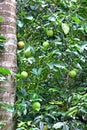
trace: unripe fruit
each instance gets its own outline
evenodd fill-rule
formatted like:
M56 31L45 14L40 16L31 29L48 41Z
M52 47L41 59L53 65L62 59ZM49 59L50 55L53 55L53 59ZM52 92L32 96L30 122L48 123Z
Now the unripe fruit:
M45 125L43 129L44 130L48 130L48 127Z
M28 73L26 71L22 71L21 74L21 78L27 78L28 77Z
M53 0L54 4L58 3L57 2L57 0Z
M47 35L48 37L52 37L53 35L53 30L47 30Z
M71 70L69 73L70 77L72 78L76 77L77 73L75 70Z
M38 102L34 102L32 105L32 108L37 111L39 111L41 106L42 105Z
M49 42L45 41L47 42L43 42L43 46L45 50L46 49L49 47Z
M77 72L75 73L78 73L78 69L74 68L73 70Z
M25 53L26 58L27 57L31 56L32 52L30 48L27 48L24 53Z
M22 41L18 42L18 45L19 49L23 49L25 45L26 44Z

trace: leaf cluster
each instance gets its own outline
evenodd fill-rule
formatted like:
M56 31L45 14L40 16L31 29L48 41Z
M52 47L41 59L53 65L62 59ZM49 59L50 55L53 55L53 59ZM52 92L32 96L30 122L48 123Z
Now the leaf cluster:
M86 15L87 11L87 4L86 0L83 1L79 0L27 0L23 1L17 0L18 4L17 5L17 13L18 17L17 22L18 27L17 31L18 41L24 41L25 45L23 49L17 51L18 57L18 63L17 86L17 100L15 106L16 106L16 110L18 117L18 126L17 130L23 129L23 130L27 129L32 130L46 130L50 129L52 130L56 129L63 130L86 130L87 128L86 122L87 120L87 74L86 76L87 70L87 35L86 37L87 29L87 19ZM37 101L41 103L41 108L39 112L32 109L32 103ZM21 72L25 70L28 74L28 76L25 80L21 78ZM72 70L77 70L76 73L77 73L75 77L70 77L69 72ZM47 30L53 30L53 34L50 38L47 34ZM43 44L46 40L50 46L44 49ZM31 52L27 58L25 52L28 48Z

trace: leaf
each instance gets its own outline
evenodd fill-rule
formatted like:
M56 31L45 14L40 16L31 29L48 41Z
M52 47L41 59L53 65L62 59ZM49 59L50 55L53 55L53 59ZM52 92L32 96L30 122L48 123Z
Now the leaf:
M63 125L64 127L65 122L59 122L53 125L54 130L55 129L58 129L62 127Z
M38 101L42 101L42 99L38 97L40 96L36 93L31 93L30 96L30 101L33 102Z
M3 36L0 36L0 40L5 40L7 39Z
M85 44L80 47L80 52L84 52L82 51L87 50L87 44Z
M63 69L67 69L66 68L64 65L60 64L54 64L55 67Z
M4 44L1 44L0 42L0 50L4 50ZM0 41L1 43L1 38Z
M5 81L6 78L2 75L0 75L0 81Z
M38 70L35 68L33 68L32 71L33 74L38 75Z
M0 91L6 91L6 88L2 88L1 86Z
M5 121L0 121L0 129L4 128L2 127L5 126L7 122Z
M54 68L54 63L52 62L48 64L47 64L51 70L52 69Z
M43 130L44 126L44 122L41 122L41 120L39 126L41 130Z
M81 70L82 70L82 68L80 64L78 62L76 66L76 67Z
M18 127L26 126L26 123L21 121L18 125Z
M63 130L69 130L69 126L65 124L64 123Z
M14 111L14 107L8 104L4 103L1 101L0 100L1 108L4 109L5 109L12 112Z
M57 19L53 16L52 16L48 18L49 21L53 21L53 22Z
M1 68L0 66L0 73L5 74L3 75L11 74L11 72L6 68Z
M26 49L26 51L33 51L31 52L35 53L35 51L34 47L30 46L29 45Z
M50 88L49 91L55 92L59 91L55 88Z
M4 48L4 44L1 44L5 42L6 42L6 38L4 36L0 36L0 49L3 50Z
M68 24L64 23L62 23L62 28L65 34L68 34L70 29Z
M29 127L31 125L32 121L29 121L27 123Z
M4 18L0 17L0 22L3 22L3 19Z
M24 116L25 115L27 114L27 110L26 108L23 112Z
M53 101L48 103L51 103L49 104L61 105L64 103L61 101Z
M21 29L23 26L24 25L22 21L18 20L17 19L17 24Z
M71 0L71 2L75 2L76 4L77 0Z
M51 114L47 113L46 115L54 120L55 120L55 117Z
M25 19L29 20L33 20L33 16L29 16L25 17Z
M78 107L76 106L71 108L66 112L66 115L71 116L75 116L78 111Z
M40 69L34 68L32 69L32 73L38 76L40 76L43 69L44 68L38 68Z
M77 23L81 23L81 20L77 17L72 17L72 21L73 20Z
M41 73L43 69L44 68L39 68L38 71L38 75L41 75Z
M31 57L27 59L30 64L34 63L35 62L35 58L33 57Z

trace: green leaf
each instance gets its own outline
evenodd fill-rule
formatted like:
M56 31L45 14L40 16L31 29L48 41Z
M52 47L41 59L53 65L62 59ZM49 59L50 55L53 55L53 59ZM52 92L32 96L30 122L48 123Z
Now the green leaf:
M3 19L4 18L0 17L0 22L3 22Z
M47 64L51 70L52 69L54 68L54 63L52 62L48 64Z
M76 105L75 107L71 107L66 113L66 115L71 116L75 116L76 115L78 111L78 107Z
M43 69L44 68L38 68L40 69L34 68L32 69L32 73L38 76L40 76Z
M5 109L12 112L14 111L14 107L8 104L4 103L1 101L0 100L1 108L4 109Z
M77 17L72 17L72 21L73 20L77 23L81 23L81 20Z
M85 49L87 52L87 43L83 45L80 47L80 52L83 52Z
M64 130L70 130L68 125L64 124L63 129Z
M47 19L50 21L54 21L52 22L56 21L56 18L54 16L52 16Z
M66 68L64 65L60 64L54 64L55 67L63 69L67 69Z
M58 129L62 127L63 125L64 127L65 122L59 122L53 125L54 130L55 129Z
M70 29L68 24L64 23L62 23L62 28L65 34L68 34Z
M37 68L33 68L32 71L33 74L38 75L38 71Z
M22 21L18 20L17 19L17 24L21 29L23 27L24 23Z
M35 58L33 57L31 57L27 59L30 64L34 63L35 62Z
M0 36L0 43L2 43L6 42L6 38L4 36ZM4 44L0 44L1 47L4 47Z
M51 103L49 104L61 105L64 103L61 101L52 101L48 103Z
M4 44L1 44L0 42L0 50L4 50ZM1 38L0 41L1 43Z
M75 2L76 4L77 0L71 0L71 2Z
M0 73L0 81L5 81L7 79L2 75Z
M11 72L6 68L1 68L0 66L0 73L5 74L3 75L11 74Z
M6 88L0 88L0 91L6 91Z
M2 127L6 125L7 121L0 121L0 129L4 128Z
M0 39L5 40L7 39L3 36L0 36Z
M33 20L33 16L29 16L25 17L25 19L29 20Z
M50 88L49 91L56 92L57 92L59 91L55 88Z

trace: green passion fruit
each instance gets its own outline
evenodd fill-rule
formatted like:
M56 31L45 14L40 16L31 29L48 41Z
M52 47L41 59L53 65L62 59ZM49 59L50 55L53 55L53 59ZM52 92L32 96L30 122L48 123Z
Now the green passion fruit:
M49 43L50 42L46 41L44 42L43 43L43 48L46 49L49 47Z
M38 102L34 102L32 105L32 108L37 111L39 111L41 106L42 105Z
M30 46L25 50L24 55L25 53L25 57L29 57L33 55L35 52L34 48L31 46Z
M21 78L27 78L28 77L28 73L26 71L22 71L21 74Z
M76 77L77 73L75 70L71 70L69 73L70 77L72 78Z
M32 53L32 52L30 48L27 48L24 53L26 57L30 57Z
M53 30L51 29L52 30L47 30L47 35L48 37L52 37L53 35Z
M76 68L72 69L77 72L75 73L78 73L78 69Z

